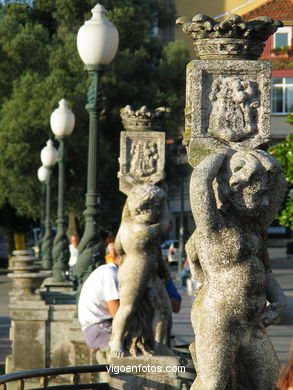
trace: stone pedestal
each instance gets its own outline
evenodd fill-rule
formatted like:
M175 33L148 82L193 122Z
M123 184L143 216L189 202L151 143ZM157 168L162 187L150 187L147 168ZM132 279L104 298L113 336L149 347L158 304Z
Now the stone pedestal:
M12 355L8 357L6 364L6 372L21 371L21 370L74 365L92 364L91 360L90 351L82 339L82 334L77 337L77 343L80 343L80 347L74 356L71 352L72 347L76 342L76 334L70 331L76 309L76 304L70 304L62 303L62 293L59 292L58 304L52 304L45 295L51 294L46 293L22 296L11 294L10 303L10 315L11 319L10 338L12 342ZM76 324L76 333L81 332L79 324ZM84 356L78 352L84 347ZM68 298L65 296L64 303Z
M6 368L6 372L18 371L27 369L48 367L48 350L49 346L47 334L47 327L49 316L49 308L37 295L34 300L32 295L29 300L24 297L13 296L15 297L11 297L10 314L11 321L10 338L12 341L12 355L8 359Z
M109 384L111 390L132 390L136 389L153 390L172 390L180 388L180 382L178 378L178 373L180 369L178 357L168 356L141 356L137 357L111 358L110 369L110 380Z
M83 333L80 326L78 319L74 318L69 328L69 337L70 341L69 350L69 356L71 365L90 365L97 364L96 359L96 354L92 352L89 347L85 344ZM81 374L81 380L88 382L93 380L93 374L87 373L89 374Z
M54 304L50 306L50 312L49 321L48 325L50 334L50 341L49 346L50 352L49 363L49 367L53 367L68 366L74 364L70 359L70 342L71 342L69 330L73 320L76 309L76 304Z
M73 365L80 365L95 364L95 358L93 353L91 353L90 348L86 345L83 334L78 319L74 318L69 328L70 348L70 360Z

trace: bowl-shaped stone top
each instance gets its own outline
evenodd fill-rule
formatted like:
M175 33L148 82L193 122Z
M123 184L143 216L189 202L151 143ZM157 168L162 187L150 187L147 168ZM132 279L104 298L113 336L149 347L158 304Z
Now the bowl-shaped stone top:
M149 109L145 106L143 106L139 109L135 110L129 105L122 108L120 112L123 126L126 131L156 131L156 130L160 131L162 127L163 120L170 111L170 109L165 107L159 107L153 110Z
M181 24L183 32L190 35L193 41L194 48L197 58L202 59L255 59L259 58L263 50L264 46L263 42L267 40L269 36L275 33L279 27L283 26L282 22L265 16L257 17L246 22L242 20L240 16L232 14L226 20L219 22L205 15L199 14L192 18L184 17L179 17L175 23Z
M35 290L39 289L43 282L50 274L48 273L37 273L26 272L22 273L12 273L8 274L8 277L12 278L14 280L16 289L18 289L20 294L32 294L36 291Z

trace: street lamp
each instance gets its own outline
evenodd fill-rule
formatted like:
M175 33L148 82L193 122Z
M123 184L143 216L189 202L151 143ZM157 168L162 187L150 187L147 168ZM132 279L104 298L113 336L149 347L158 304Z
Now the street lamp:
M50 219L50 187L51 171L52 167L56 164L57 160L57 152L54 146L53 141L49 139L46 146L42 149L41 154L41 160L44 167L47 168L48 173L46 180L46 205L45 228L45 234L42 243L42 265L43 269L51 269L52 265L52 239Z
M45 189L46 185L46 181L48 177L48 169L43 166L42 166L38 169L37 174L38 178L41 183L41 187L40 208L40 233L38 243L38 247L41 248L42 240L43 240L44 228L45 208L45 196L46 192ZM41 250L39 251L39 257L40 255Z
M51 129L59 143L58 154L58 199L57 222L57 232L54 239L52 252L53 262L53 282L60 282L64 281L64 271L68 268L69 254L69 244L66 232L64 212L64 190L65 184L64 153L64 138L70 135L73 130L75 122L75 117L71 110L67 107L67 103L65 99L61 99L59 102L59 107L52 112L50 120Z
M79 289L89 274L97 264L97 260L101 262L104 254L104 247L98 229L98 218L100 202L99 183L100 158L98 124L98 120L100 105L100 79L107 66L115 56L118 46L119 38L117 30L105 16L106 10L101 4L97 4L92 10L93 17L85 23L79 30L77 36L77 45L79 54L91 78L91 83L88 94L88 100L86 108L89 114L88 166L87 179L87 189L84 216L85 214L85 228L83 236L79 245L79 253L78 260L75 266L76 275L78 280Z

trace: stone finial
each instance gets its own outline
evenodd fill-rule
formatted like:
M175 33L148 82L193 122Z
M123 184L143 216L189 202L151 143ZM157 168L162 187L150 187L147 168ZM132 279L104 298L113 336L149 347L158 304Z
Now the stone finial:
M279 27L283 26L282 22L265 16L257 17L246 22L242 20L240 16L232 14L225 20L218 22L206 15L198 14L192 18L184 17L179 17L176 21L177 24L181 24L184 33L191 35L195 52L199 59L258 59L263 51L264 46L263 42L267 40L269 36L275 33Z
M148 131L161 130L162 126L162 121L166 114L170 112L170 109L165 107L159 107L153 110L149 110L147 106L143 106L139 109L135 111L129 104L120 110L123 125L126 131L143 131L147 130Z

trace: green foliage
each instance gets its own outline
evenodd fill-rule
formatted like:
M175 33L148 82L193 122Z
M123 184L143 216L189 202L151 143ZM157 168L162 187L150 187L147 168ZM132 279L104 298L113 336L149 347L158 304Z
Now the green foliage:
M293 199L292 195L293 187L293 133L287 136L285 141L277 144L269 148L269 153L277 159L280 163L285 174L288 183L288 187L289 191L282 210L278 218L280 224L288 227L293 228ZM287 121L292 124L293 120L293 115L289 113Z
M272 65L272 69L293 69L293 61L291 60L291 56L290 58L280 57L274 57L276 58L271 58Z
M96 0L31 0L15 1L9 0L0 6L0 206L9 203L19 215L37 218L39 213L40 184L35 173L40 165L40 152L51 133L49 122L50 114L58 105L59 100L65 96L76 117L75 131L66 141L67 158L66 187L66 209L81 217L84 206L86 183L88 124L88 115L85 109L87 90L89 81L76 49L76 33L83 22L91 17L90 9L96 4ZM178 42L163 43L161 37L151 34L154 28L159 26L166 35L175 18L175 11L172 6L166 7L166 0L105 0L104 5L109 10L108 16L117 27L120 37L118 53L103 77L103 87L105 98L105 114L101 119L99 131L101 138L101 190L103 202L103 214L101 219L105 225L120 220L120 206L122 197L119 193L117 176L119 148L119 135L122 128L119 114L120 108L128 104L138 107L145 104L152 108L163 105L172 107L173 112L167 127L169 134L178 133L183 117L185 78L185 66L188 60L187 50ZM57 168L53 171L52 210L56 210L56 181Z

